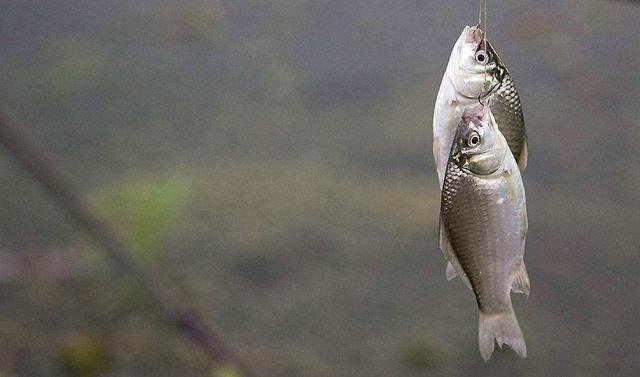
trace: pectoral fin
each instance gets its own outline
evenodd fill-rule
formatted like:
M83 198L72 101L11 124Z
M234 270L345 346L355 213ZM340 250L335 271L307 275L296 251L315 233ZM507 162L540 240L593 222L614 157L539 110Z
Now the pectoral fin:
M440 221L439 232L439 246L448 262L446 270L446 274L447 280L451 280L457 276L460 276L465 285L471 289L472 289L470 282L457 259L454 252L445 229L444 224L441 217Z
M446 277L448 281L450 281L455 278L458 274L455 269L451 263L452 262L447 262L446 273Z
M522 149L517 162L520 172L523 173L527 165L528 161L528 143L526 139L525 138Z

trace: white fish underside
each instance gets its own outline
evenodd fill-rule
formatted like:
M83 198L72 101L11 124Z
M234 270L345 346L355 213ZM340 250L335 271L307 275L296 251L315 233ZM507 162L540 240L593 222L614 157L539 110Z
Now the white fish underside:
M445 72L436 100L433 121L433 154L435 159L439 182L439 187L442 188L448 158L452 142L456 132L457 125L460 119L460 115L467 107L478 104L477 98L466 98L457 94L453 85L447 74Z

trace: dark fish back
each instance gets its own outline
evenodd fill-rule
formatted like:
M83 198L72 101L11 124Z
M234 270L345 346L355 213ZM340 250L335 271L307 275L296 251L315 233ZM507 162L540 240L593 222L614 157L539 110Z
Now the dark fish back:
M521 103L514 82L509 73L505 71L503 75L501 85L490 95L489 104L501 132L504 136L516 161L519 162L524 149L526 148L526 133L524 120Z

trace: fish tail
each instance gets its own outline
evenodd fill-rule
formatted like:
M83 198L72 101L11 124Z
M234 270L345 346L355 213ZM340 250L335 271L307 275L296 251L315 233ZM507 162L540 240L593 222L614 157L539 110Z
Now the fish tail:
M527 351L525 341L512 307L507 310L499 313L483 313L481 309L479 316L479 347L481 355L485 362L490 358L495 346L494 338L501 348L504 343L508 345L522 358L526 358Z

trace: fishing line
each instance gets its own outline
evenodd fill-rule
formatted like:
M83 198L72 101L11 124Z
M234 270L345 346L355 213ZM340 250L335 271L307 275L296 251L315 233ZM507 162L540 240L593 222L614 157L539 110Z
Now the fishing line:
M484 30L480 29L482 36L481 45L485 52L487 57L487 61L485 62L484 69L483 85L478 96L478 100L480 104L484 107L485 105L482 101L482 94L484 93L487 86L487 67L489 62L489 58L487 46L488 23L487 10L487 0L480 0L480 3L478 17L478 30L482 24Z
M484 75L483 92L487 83L487 67L489 62L488 47L487 40L488 32L488 28L487 5L487 0L481 0L483 7L483 18L484 26L483 24L484 29L483 38L483 48L487 54L487 58L485 64Z

